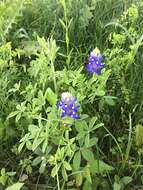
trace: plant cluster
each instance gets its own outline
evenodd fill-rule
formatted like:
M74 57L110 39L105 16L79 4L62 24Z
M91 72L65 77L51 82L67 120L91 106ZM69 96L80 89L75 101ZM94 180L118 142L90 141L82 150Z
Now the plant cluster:
M120 1L108 0L38 0L2 0L0 4L0 119L0 189L13 190L51 190L74 190L78 189L89 190L134 190L143 188L142 156L143 134L143 124L142 120L143 110L143 80L142 73L143 69L142 42L143 38L142 31L143 1L129 0Z

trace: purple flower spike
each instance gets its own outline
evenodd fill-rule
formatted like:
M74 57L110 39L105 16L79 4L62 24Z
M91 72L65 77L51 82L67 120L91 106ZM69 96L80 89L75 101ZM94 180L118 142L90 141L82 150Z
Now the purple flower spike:
M61 99L61 100L57 102L57 107L61 109L62 111L61 117L65 117L66 116L76 119L80 119L80 117L77 113L80 106L81 105L76 105L77 99L74 97L68 92L64 92L63 94L62 92Z
M99 50L97 49L99 48L95 48L90 54L89 59L88 58L89 63L85 66L87 71L92 72L90 73L94 73L98 75L101 75L101 71L105 66L106 65L102 63L103 59L103 55L101 55Z

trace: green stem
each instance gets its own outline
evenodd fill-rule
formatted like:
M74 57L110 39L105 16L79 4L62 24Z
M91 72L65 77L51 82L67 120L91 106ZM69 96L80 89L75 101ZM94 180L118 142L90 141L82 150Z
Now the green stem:
M53 76L53 80L55 92L57 95L57 85L56 80L55 69L53 61L51 59L51 68Z
M118 148L122 158L123 160L123 154L120 146L116 139L111 133L105 126L103 126L104 128L112 138L116 144Z
M135 176L138 169L143 168L143 165L141 165L141 155L140 154L138 159L138 164L134 166L135 167L135 170L133 171L133 173L131 177L133 178ZM133 167L133 166L132 167Z
M129 131L128 142L126 152L126 157L125 155L126 162L128 160L131 147L132 142L131 139L132 130L132 126L131 113L129 115Z
M56 177L57 175L57 184L58 190L60 190L60 188L59 177L58 172L57 173ZM56 161L56 165L57 171L58 171L58 169L57 163Z
M123 171L125 167L125 165L127 161L129 158L130 151L132 142L131 136L132 132L132 126L131 113L129 113L129 129L128 142L126 151L125 158L124 160L120 171Z

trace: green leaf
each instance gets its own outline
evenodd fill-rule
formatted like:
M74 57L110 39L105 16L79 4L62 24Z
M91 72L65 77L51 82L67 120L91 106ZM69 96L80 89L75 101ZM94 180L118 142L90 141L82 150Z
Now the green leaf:
M40 168L39 169L39 173L42 173L40 174L44 173L46 165L46 160L44 159L41 164Z
M63 119L63 123L69 124L69 125L73 124L73 118L65 117Z
M85 147L88 148L89 147L90 139L90 134L88 133L85 137Z
M68 177L66 171L64 167L62 167L62 175L65 181L69 180L68 179Z
M21 112L19 112L16 116L16 119L15 119L17 123L19 121L22 115L21 116Z
M25 144L25 141L24 141L21 143L20 144L18 148L18 152L22 152L21 151L23 148Z
M7 175L2 175L4 176L0 176L0 184L5 185L7 181L8 177Z
M116 182L114 182L113 190L121 190L121 184L120 184Z
M2 139L4 137L5 127L4 123L1 121L1 118L0 120L0 139Z
M8 190L20 190L24 184L25 183L17 183L13 184L13 185L8 187L8 188L5 189Z
M79 133L76 137L77 140L84 139L82 138L86 135L85 131L83 131Z
M60 167L61 166L56 166L58 165L54 166L54 167L51 172L51 176L54 177L56 176Z
M1 170L1 174L3 177L6 173L6 172L5 168L2 168Z
M88 123L87 125L86 121L82 120L84 121L78 120L80 121L75 121L75 125L76 129L79 133L82 133L85 129L87 132L88 128Z
M76 174L76 186L79 187L82 185L83 178L81 173L77 173L79 174Z
M62 21L64 20L59 19L59 20L63 27L64 28L66 29L66 26L64 22Z
M105 95L105 91L98 89L97 89L95 94L97 95L95 96L104 96Z
M40 156L37 157L33 160L32 165L35 166L39 164L42 160Z
M10 113L7 118L8 119L9 119L15 116L19 113L19 111L15 111L11 113Z
M102 123L100 123L96 125L92 128L92 131L97 129L103 126L105 124Z
M9 176L13 176L16 175L16 172L7 172L8 177Z
M89 166L86 166L84 169L84 175L88 182L91 183L92 183L91 174L90 175L90 170Z
M141 175L141 182L143 186L143 175Z
M81 155L80 151L79 151L75 153L73 160L73 166L75 170L78 170L80 166L81 160Z
M59 149L58 153L60 157L61 160L63 160L65 152L65 148L63 147L60 149Z
M94 156L91 150L87 149L82 149L82 155L85 160L89 161L93 161L94 160Z
M45 139L43 143L42 150L42 151L44 154L48 145L48 139Z
M136 126L135 132L136 134L136 145L139 146L143 145L143 125L139 124L137 125Z
M115 103L115 99L118 99L116 97L112 96L104 96L104 99L107 104L111 106L114 106L116 102Z
M95 173L101 173L106 172L104 173L112 171L114 168L111 166L100 160L93 160L89 163L90 167L90 171L94 174Z
M45 95L46 93L46 97L48 101L50 104L51 105L56 105L57 101L57 95L49 88L47 89Z
M33 151L42 143L44 139L42 138L36 138L36 140L35 138L32 146L32 149Z
M97 119L98 118L94 117L90 120L89 125L90 130L94 125L97 120Z
M69 171L73 169L72 168L68 162L67 161L63 161L63 164L67 171L68 169Z
M130 183L130 181L131 183L133 179L131 178L133 177L128 176L124 176L121 180L124 185L126 185Z
M89 180L86 180L83 186L83 190L93 190L91 185L92 184L87 181Z
M90 139L90 142L89 147L91 147L97 144L98 140L98 138L96 137L94 137Z

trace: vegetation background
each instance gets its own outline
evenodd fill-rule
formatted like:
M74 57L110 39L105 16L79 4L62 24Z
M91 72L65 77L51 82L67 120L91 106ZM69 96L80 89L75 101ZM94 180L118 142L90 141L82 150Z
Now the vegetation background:
M0 190L58 190L63 189L74 190L78 189L89 190L143 190L143 169L142 157L143 151L142 147L143 143L143 49L143 0L0 0L0 7L0 172ZM81 119L75 120L67 117L61 118L56 104L63 92L69 92L75 96L80 104L80 111ZM97 46L105 57L105 68L100 76L88 73L85 69L90 52Z

